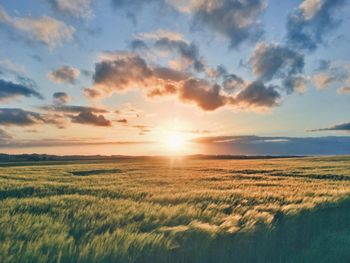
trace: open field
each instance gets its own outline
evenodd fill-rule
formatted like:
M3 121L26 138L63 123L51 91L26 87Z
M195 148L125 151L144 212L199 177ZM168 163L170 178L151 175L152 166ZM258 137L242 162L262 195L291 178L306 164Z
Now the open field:
M350 157L323 157L319 158L245 160L202 160L184 159L172 160L161 158L139 160L99 161L40 163L23 164L9 163L0 165L0 262L197 262L350 262Z

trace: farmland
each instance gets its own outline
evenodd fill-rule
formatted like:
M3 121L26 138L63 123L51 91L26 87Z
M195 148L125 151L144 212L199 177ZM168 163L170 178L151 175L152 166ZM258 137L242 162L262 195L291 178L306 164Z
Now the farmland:
M317 157L282 159L242 160L146 158L142 159L98 160L20 163L1 163L0 168L0 262L202 262L350 262L350 156L335 157Z

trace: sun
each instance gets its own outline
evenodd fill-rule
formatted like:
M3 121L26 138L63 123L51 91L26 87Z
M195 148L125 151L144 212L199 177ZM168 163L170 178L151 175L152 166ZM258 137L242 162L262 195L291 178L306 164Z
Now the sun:
M184 149L185 144L185 140L184 136L180 133L176 132L172 132L166 135L166 144L169 150L174 152L178 152Z

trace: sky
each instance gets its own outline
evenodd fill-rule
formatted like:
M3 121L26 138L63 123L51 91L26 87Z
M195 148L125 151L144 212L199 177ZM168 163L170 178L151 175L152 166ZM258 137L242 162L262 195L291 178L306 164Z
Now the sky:
M10 1L0 0L0 153L43 153L65 155L119 155L227 154L268 155L319 155L350 154L350 30L350 1L346 0L187 0L16 0Z

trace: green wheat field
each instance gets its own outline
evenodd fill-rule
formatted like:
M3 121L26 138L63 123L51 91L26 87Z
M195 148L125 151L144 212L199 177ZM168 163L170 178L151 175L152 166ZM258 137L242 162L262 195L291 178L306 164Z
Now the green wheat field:
M145 158L136 159L6 163L0 163L0 262L179 262L183 263L210 262L350 262L350 157L338 157L317 157L278 159L241 160Z

